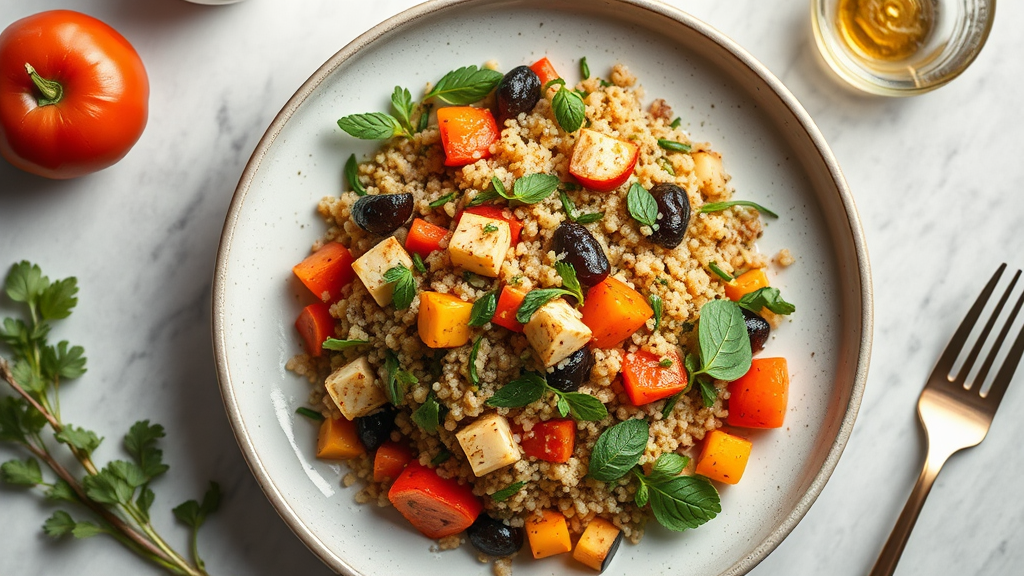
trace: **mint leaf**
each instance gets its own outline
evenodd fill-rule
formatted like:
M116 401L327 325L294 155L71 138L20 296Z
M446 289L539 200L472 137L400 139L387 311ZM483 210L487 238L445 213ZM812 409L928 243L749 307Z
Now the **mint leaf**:
M433 433L437 431L440 421L441 406L434 394L430 393L424 403L412 413L411 417L414 422L427 432Z
M763 287L742 296L738 302L739 306L758 314L762 308L767 308L772 312L776 314L785 315L792 314L795 310L795 306L782 298L779 289L772 287Z
M383 278L386 282L395 284L393 291L393 302L396 308L400 310L409 308L416 293L416 284L411 270L402 264L400 264L384 272Z
M391 98L393 109L398 120L408 133L414 133L411 123L411 117L413 110L414 104L409 90L396 85Z
M20 486L35 486L43 482L41 470L38 462L35 458L29 457L25 460L11 460L3 463L0 467L0 481L8 484Z
M697 379L700 389L702 400L705 407L711 407L717 399L718 395L718 391L714 384L705 378L697 377Z
M344 173L345 179L349 186L349 188L359 196L363 196L368 193L358 178L358 163L355 154L351 154L347 160L344 167Z
M552 96L552 106L556 120L560 127L568 133L572 133L578 130L583 124L586 119L585 112L585 104L580 94L574 91L567 89L564 85Z
M584 295L581 284L579 282L574 267L569 263L562 261L556 261L554 266L562 281L562 287L570 293L577 301L577 307L582 306L584 301Z
M494 393L484 404L495 407L517 408L526 406L542 398L547 388L545 380L536 373L526 373L509 382Z
M696 374L703 373L720 380L731 381L743 376L750 368L752 354L743 315L738 305L730 300L713 300L701 306L698 327L698 340L702 368Z
M659 475L662 475L670 477L679 475L689 462L689 458L675 453L663 453L658 458L652 468L649 478L653 481L657 479Z
M646 448L649 436L649 425L646 420L638 419L630 419L615 425L605 430L596 442L590 457L588 476L600 481L611 482L620 478L636 465Z
M534 204L542 201L555 191L561 183L557 176L549 174L537 173L533 173L524 176L515 181L513 185L513 198L525 204ZM499 194L502 190L498 190Z
M503 76L500 72L488 69L479 69L474 65L459 68L444 75L426 95L425 99L436 98L449 104L458 105L468 105L482 100L501 80Z
M397 119L386 113L375 112L363 114L356 114L343 117L337 121L340 128L350 135L359 139L378 140L388 139L394 136L405 134L404 129Z
M524 324L528 323L533 314L541 307L552 299L564 295L577 296L570 291L560 288L544 288L529 291L525 296L516 314L516 319L519 323Z
M480 327L490 322L496 312L497 294L492 291L486 293L473 303L471 311L471 315L468 326L473 327Z
M714 518L721 511L720 498L717 491L708 479L698 476L687 476L683 475L670 477L660 475L642 480L648 487L651 508L657 521L669 530L678 531L695 528Z
M583 393L575 392L559 393L560 400L565 402L568 408L568 412L575 420L582 421L599 421L605 418L608 414L607 408L600 400L593 396Z
M657 230L657 223L658 209L657 202L651 193L636 181L630 187L627 194L627 208L631 216L640 224L650 226L652 229Z

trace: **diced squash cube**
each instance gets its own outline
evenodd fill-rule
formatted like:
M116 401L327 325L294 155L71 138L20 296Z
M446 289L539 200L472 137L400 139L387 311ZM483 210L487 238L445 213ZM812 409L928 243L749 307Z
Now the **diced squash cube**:
M768 278L763 269L752 269L729 281L724 286L725 294L731 301L738 301L744 295L755 291L761 288L769 286Z
M538 559L571 551L571 543L566 520L563 514L555 510L546 509L539 515L530 516L525 523L528 539L534 558Z
M582 311L583 321L593 332L592 346L598 348L612 348L617 346L642 326L653 316L653 311L647 302L644 296L620 280L612 276L608 276L598 284L589 289Z
M788 400L789 378L787 359L780 357L771 358L753 358L750 368L746 374L728 385L729 393L727 423L731 426L754 428L779 428L783 426Z
M713 430L704 438L704 444L696 465L695 473L726 484L737 484L742 477L753 445L749 440L729 434L721 430Z
M471 317L472 304L464 301L454 295L428 291L420 293L420 306L418 314L418 332L421 339L429 348L449 348L461 346L467 343L472 335L472 328L468 325Z
M376 374L366 357L361 357L335 371L325 379L325 388L346 419L352 419L366 415L387 402L387 398L376 381Z
M359 440L355 424L352 420L345 418L334 419L329 417L321 423L318 439L316 457L323 459L350 459L365 453L365 449Z
M478 477L521 460L521 453L519 447L514 438L506 417L493 413L487 416L483 416L456 433L457 438L466 455L475 475Z
M524 333L545 367L553 366L587 344L592 336L591 330L582 320L582 315L564 300L556 298L537 309L524 327Z
M387 440L377 450L374 457L373 476L374 482L383 482L395 480L414 457L412 450L406 445Z
M595 517L587 526L576 545L573 554L573 558L599 572L603 572L617 550L622 540L622 531L612 523L600 517Z
M384 274L390 269L401 264L410 269L413 265L413 261L407 252L398 240L391 236L382 241L353 262L352 267L358 277L376 302L381 306L386 306L392 302L394 284L384 281Z
M449 255L453 264L471 272L488 277L497 277L506 254L511 245L511 234L509 223L503 220L474 214L467 211L463 213L449 243Z

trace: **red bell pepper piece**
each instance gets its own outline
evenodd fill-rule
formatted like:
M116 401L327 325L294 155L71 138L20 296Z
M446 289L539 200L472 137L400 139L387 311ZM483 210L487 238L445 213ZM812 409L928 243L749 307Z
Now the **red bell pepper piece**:
M412 223L405 242L405 247L408 252L418 254L424 259L432 252L440 249L440 243L448 233L447 229L427 222L419 218L415 218Z
M355 276L352 266L354 259L346 247L338 242L329 242L312 254L293 267L293 272L306 287L318 298L326 302L332 302L338 299L342 288L353 280Z
M688 381L687 376L679 356L674 351L664 358L672 363L667 366L661 365L662 358L646 351L640 351L625 355L622 364L622 375L623 385L627 394L634 405L639 406L653 402L673 395L685 389Z
M494 315L491 320L493 323L513 331L522 333L524 329L524 325L516 320L516 314L525 297L526 293L509 285L505 285L502 289L499 295Z
M774 358L756 358L752 360L751 367L745 375L729 384L730 397L728 401L729 412L726 421L730 426L753 428L778 428L783 426L788 400L789 376L786 358L776 357Z
M389 499L396 509L416 528L427 537L436 539L462 532L474 522L484 508L467 484L459 484L455 479L440 478L434 470L425 466L415 460L409 463L393 484L388 494Z
M539 60L530 66L530 68L540 79L542 87L552 80L556 79L560 77L547 57L544 57Z
M408 463L412 460L414 456L411 449L407 446L388 440L377 449L374 459L373 478L375 482L381 482L397 479Z
M521 431L520 445L527 456L533 456L541 460L557 463L567 462L573 454L576 436L576 426L573 419L560 419L537 422L529 432Z
M330 315L328 303L318 302L305 307L297 318L295 325L303 340L307 351L311 356L318 357L323 353L323 344L326 339L334 335L335 319Z

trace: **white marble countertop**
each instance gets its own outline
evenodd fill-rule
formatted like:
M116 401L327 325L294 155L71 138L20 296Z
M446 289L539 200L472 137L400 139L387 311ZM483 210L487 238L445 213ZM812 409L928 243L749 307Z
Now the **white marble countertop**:
M229 200L245 163L267 125L296 88L328 57L357 35L416 1L252 0L228 6L200 6L177 0L2 0L0 27L43 9L72 8L103 19L132 41L148 68L152 90L149 126L129 156L110 169L71 181L49 181L23 173L0 160L0 269L24 258L40 264L51 277L77 276L81 288L79 308L56 334L87 348L89 374L63 389L64 419L96 429L107 437L99 459L117 457L119 439L131 423L144 417L163 424L170 432L163 445L171 472L157 484L156 521L183 548L185 537L168 512L172 505L201 495L209 478L219 480L226 494L222 509L204 528L200 545L212 574L329 574L279 519L246 467L225 417L217 385L210 334L211 282L217 244ZM677 0L670 2L702 18L744 46L787 85L815 120L844 169L862 217L871 257L876 315L871 369L857 425L835 473L808 514L781 546L750 573L757 575L862 575L870 569L916 478L924 456L924 439L915 414L915 402L928 372L974 296L1000 261L1024 266L1024 161L1021 55L1024 51L1024 3L1000 2L994 29L978 60L952 84L920 97L894 100L859 95L839 85L821 64L810 35L808 2ZM938 479L896 573L905 576L1020 574L1024 561L1024 499L1020 490L1024 469L1024 369L1017 376L985 443L953 457ZM103 537L87 542L52 542L38 530L51 508L17 490L4 487L0 490L0 574L18 576L45 572L86 576L159 573ZM0 460L22 455L0 446Z

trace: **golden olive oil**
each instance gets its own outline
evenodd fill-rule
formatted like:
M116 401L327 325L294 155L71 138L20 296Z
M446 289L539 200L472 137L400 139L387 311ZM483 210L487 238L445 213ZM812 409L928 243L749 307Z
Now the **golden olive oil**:
M866 59L888 61L902 60L911 56L924 45L933 26L935 17L932 0L840 0L838 26L842 37L852 49Z

